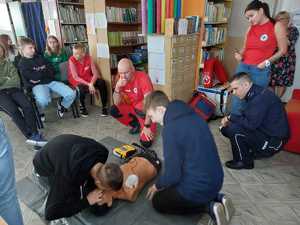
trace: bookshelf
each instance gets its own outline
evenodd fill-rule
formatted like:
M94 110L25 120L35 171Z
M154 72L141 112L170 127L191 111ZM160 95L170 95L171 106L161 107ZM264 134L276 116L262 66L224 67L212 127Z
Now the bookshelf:
M68 54L72 54L72 45L78 43L82 43L87 46L88 42L86 24L84 6L83 0L54 0L50 1L44 0L42 2L43 11L47 29L47 33L54 35L60 40L62 45L66 50Z
M109 88L110 103L111 101L112 93L117 77L117 64L120 59L124 57L131 58L137 70L147 70L147 41L145 36L141 35L142 31L141 14L141 0L84 0L84 4L86 15L92 19L88 19L87 26L89 47L90 53L94 60L97 64L101 72L102 76L106 81ZM98 26L93 23L93 17L95 21L100 18L104 19L104 26ZM100 54L100 49L101 47L106 49L107 54L105 55Z
M200 32L199 47L199 53L197 59L197 67L194 85L195 85L195 90L201 82L202 72L204 65L205 60L211 57L218 57L222 62L224 59L224 48L226 44L226 40L228 23L231 12L232 4L233 4L232 0L206 0L202 1L196 0L190 0L188 1L184 1L183 10L183 16L197 15L201 16L202 20L202 24Z

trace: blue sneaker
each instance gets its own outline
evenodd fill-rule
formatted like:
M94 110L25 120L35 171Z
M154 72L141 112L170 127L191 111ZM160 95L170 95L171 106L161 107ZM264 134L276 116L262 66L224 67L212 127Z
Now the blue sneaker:
M46 141L40 133L35 133L31 135L31 137L26 140L26 143L31 145L36 146L42 147L47 144L47 139Z
M216 225L228 225L228 221L227 221L224 208L222 204L217 202L211 202L209 208L209 213L212 219Z

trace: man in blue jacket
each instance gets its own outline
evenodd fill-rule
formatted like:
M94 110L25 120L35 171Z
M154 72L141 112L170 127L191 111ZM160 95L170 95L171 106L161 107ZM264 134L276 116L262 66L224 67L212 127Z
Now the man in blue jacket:
M231 114L223 118L221 122L222 126L220 128L222 134L230 139L233 156L233 160L228 161L225 165L229 168L234 169L250 169L254 168L254 159L256 158L269 157L280 151L284 143L287 139L289 135L289 130L287 116L283 105L280 100L272 91L253 84L248 73L241 72L241 73L236 74L230 84L233 94L246 101L241 115Z
M162 132L164 159L164 171L155 184L149 188L147 195L148 199L152 200L153 206L156 210L162 213L183 214L208 212L218 225L224 225L228 223L233 212L232 204L229 198L219 193L222 187L224 174L213 137L205 121L196 114L193 109L183 102L178 100L169 102L168 98L162 91L154 91L146 97L144 109L153 122L159 123L165 127Z

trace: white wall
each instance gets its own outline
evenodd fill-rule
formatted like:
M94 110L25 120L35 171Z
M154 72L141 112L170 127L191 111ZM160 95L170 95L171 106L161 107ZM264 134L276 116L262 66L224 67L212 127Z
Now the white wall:
M232 37L244 37L244 35L249 25L249 24L244 15L244 11L246 7L252 0L233 0L231 16L229 23L229 26L228 35ZM271 14L274 11L276 0L266 0L263 2L267 2L269 5ZM287 0L290 1L292 0Z
M0 34L6 34L10 36L13 41L15 41L15 37L13 31L10 20L6 3L5 4L5 0L1 0L3 1L0 1L0 13L1 17L0 24Z

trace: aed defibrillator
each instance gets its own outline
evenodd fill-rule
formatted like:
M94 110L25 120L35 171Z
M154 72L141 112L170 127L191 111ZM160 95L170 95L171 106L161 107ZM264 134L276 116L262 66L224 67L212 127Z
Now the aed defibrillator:
M113 154L118 157L122 159L125 159L131 156L137 152L137 149L133 146L128 144L124 144L120 146L113 149Z

